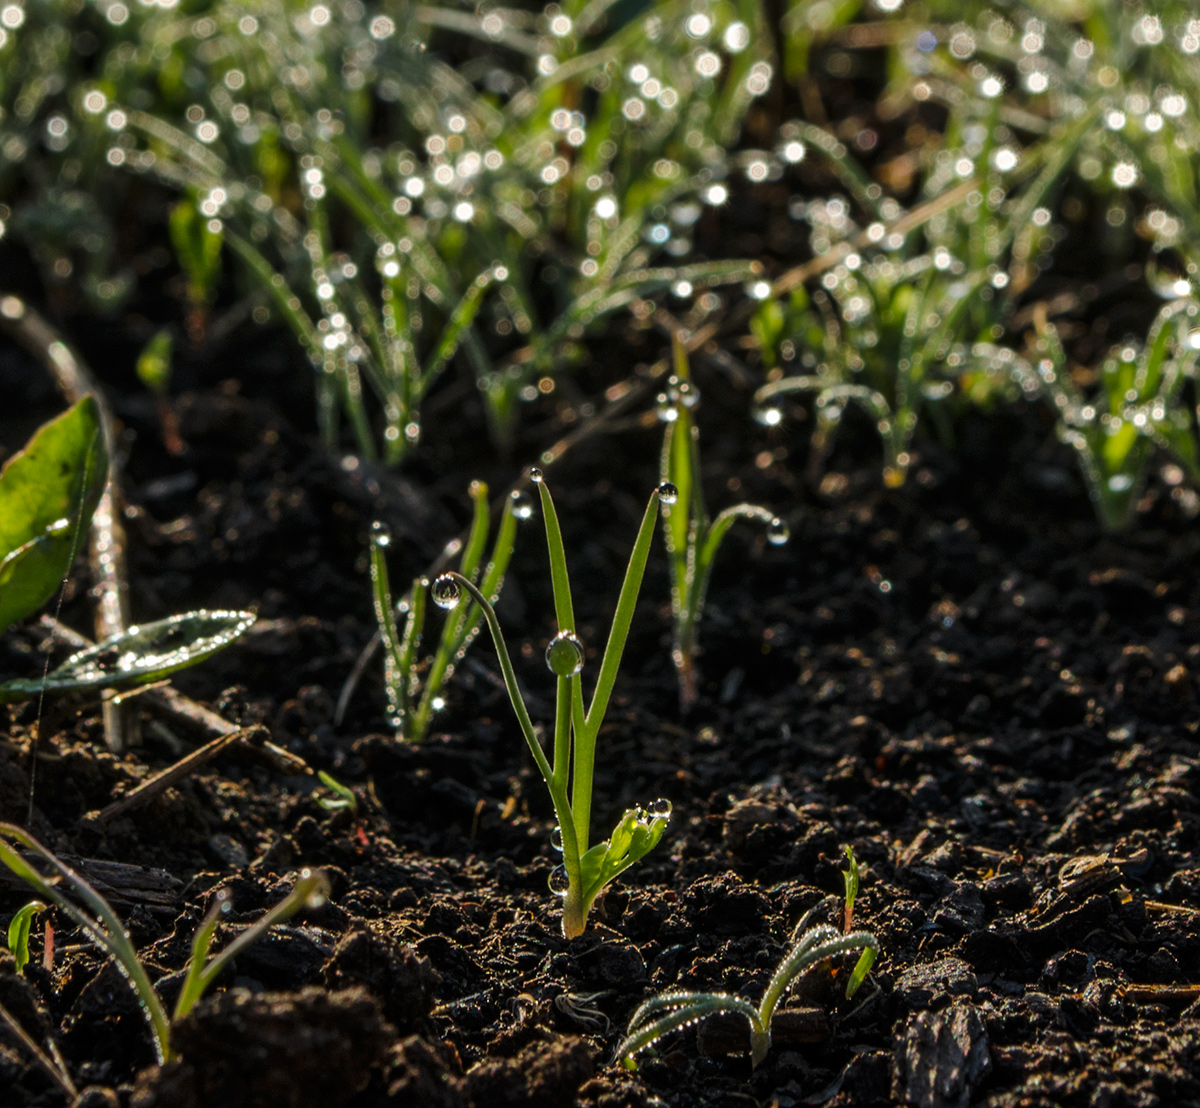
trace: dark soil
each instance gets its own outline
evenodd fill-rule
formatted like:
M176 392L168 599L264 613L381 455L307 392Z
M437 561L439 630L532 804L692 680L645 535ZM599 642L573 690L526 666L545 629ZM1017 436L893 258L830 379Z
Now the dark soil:
M1136 531L1115 539L1098 531L1067 456L1032 410L962 420L954 452L926 445L907 488L882 491L871 436L849 428L818 492L804 487L806 426L766 431L745 419L749 392L715 360L697 362L709 499L717 508L744 498L774 506L792 524L792 543L777 550L750 529L732 534L716 573L703 627L701 703L681 719L670 658L667 571L657 546L601 748L593 834L604 835L627 806L666 796L675 814L661 845L609 891L581 940L565 942L547 882L552 811L503 692L490 642L479 641L451 688L449 708L424 746L403 746L386 731L380 667L372 665L341 726L332 724L338 691L374 628L364 562L369 523L380 517L392 525L395 580L421 573L466 520L466 483L481 476L500 491L557 431L550 409L534 417L511 466L451 454L465 436L433 441L406 477L325 457L285 413L303 412L306 383L263 371L227 384L228 350L197 358L196 389L176 399L185 455L163 453L152 405L132 390L112 397L129 434L126 479L135 617L150 620L190 607L255 607L261 620L244 642L177 679L176 687L239 723L262 722L275 742L357 789L360 814L325 812L313 781L238 749L131 813L103 822L93 813L205 737L145 717L142 746L119 759L106 752L96 703L47 703L34 751L35 707L8 708L0 750L0 816L29 828L77 864L124 863L111 896L167 995L213 889L228 885L236 900L226 937L284 895L302 865L326 868L332 900L256 944L175 1033L181 1060L159 1069L133 992L58 912L49 970L40 918L24 975L0 964L0 1000L39 1043L56 1043L87 1104L637 1108L652 1105L1200 1105L1200 867L1197 862L1197 673L1200 669L1200 542L1185 498L1154 485ZM840 885L846 843L865 866L855 922L878 933L883 951L869 984L849 1002L824 971L794 987L765 1063L752 1072L735 1025L674 1034L630 1076L612 1054L636 1005L666 988L721 989L757 1000L801 914ZM660 431L640 426L583 441L550 474L571 560L583 641L600 644L654 471ZM541 526L528 523L499 608L537 719L549 720L554 698L541 658L552 615ZM0 1033L0 1104L59 1105L63 1097L7 1029ZM5 347L3 370L27 402L0 426L9 451L56 402L33 366ZM39 669L39 630L26 627L0 640L0 668L24 676ZM63 601L63 621L90 630L82 566ZM0 915L14 912L30 895L13 882L0 887Z

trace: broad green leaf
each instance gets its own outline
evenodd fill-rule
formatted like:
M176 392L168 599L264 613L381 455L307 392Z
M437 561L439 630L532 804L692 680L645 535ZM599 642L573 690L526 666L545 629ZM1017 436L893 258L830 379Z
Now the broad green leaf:
M107 480L108 464L97 402L89 394L63 415L43 426L19 453L11 457L0 472L0 631L38 610L58 590L78 550Z
M43 692L73 692L103 688L121 689L152 682L201 661L239 638L255 621L254 613L199 610L136 627L76 654L44 679L13 680L0 685L0 703L30 698Z

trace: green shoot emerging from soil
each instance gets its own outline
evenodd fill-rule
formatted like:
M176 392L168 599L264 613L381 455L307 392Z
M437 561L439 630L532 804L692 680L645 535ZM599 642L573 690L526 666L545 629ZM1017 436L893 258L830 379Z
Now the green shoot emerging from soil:
M302 870L291 893L246 929L219 953L209 959L209 949L222 918L231 908L231 893L220 889L193 939L192 954L173 1015L170 1019L118 916L106 900L87 881L21 827L0 822L0 861L42 896L68 915L88 938L113 959L133 987L150 1024L160 1063L173 1059L170 1038L172 1022L182 1020L236 955L263 936L270 927L287 919L304 907L317 908L328 895L328 881L321 871ZM86 907L78 907L60 889L68 886ZM47 877L29 861L30 854L48 869Z
M664 528L672 586L672 609L674 625L673 658L679 678L681 710L685 713L693 707L698 694L697 630L706 597L716 553L732 524L739 519L751 519L765 524L768 542L779 546L789 541L788 525L764 507L743 503L728 508L710 520L704 501L700 478L699 433L693 415L700 393L691 381L686 350L676 337L674 344L675 372L658 400L659 413L666 423L661 466L662 478L678 490L678 503L663 509Z
M427 733L433 714L444 705L442 689L478 632L484 616L477 604L469 603L447 620L422 684L420 646L424 627L426 578L417 578L400 609L408 614L402 634L398 629L386 563L386 551L392 539L389 529L377 522L371 532L371 568L376 616L385 650L385 673L390 717L400 737L418 743ZM489 604L497 601L515 544L517 521L532 514L526 499L515 494L506 501L489 560L478 583ZM469 491L475 506L472 525L459 565L459 573L473 582L478 579L489 533L488 487L483 482L473 482Z
M482 590L460 572L440 575L431 588L436 604L455 610L466 593L482 612L494 640L507 689L523 733L550 793L559 823L551 841L563 854L563 863L550 874L550 888L564 900L563 933L569 939L583 934L590 909L607 884L651 850L661 838L670 815L671 803L662 799L626 812L607 841L590 846L590 825L596 741L617 676L645 568L659 506L676 502L677 489L664 481L651 496L630 557L590 706L585 706L581 675L585 647L577 636L565 553L554 505L540 469L530 473L538 488L547 536L558 630L546 649L546 663L558 681L552 763L542 749L518 684L494 608Z
M14 916L10 923L8 931L8 947L14 958L18 974L30 960L29 949L29 939L33 917L38 913L45 910L46 906L44 902L35 899L23 906Z
M753 1068L761 1064L771 1044L770 1026L776 1009L791 984L804 972L843 953L862 951L847 983L846 998L852 997L862 985L878 954L879 942L872 932L849 930L858 883L858 868L851 848L846 848L850 868L845 874L846 889L843 914L847 929L843 932L828 924L813 924L815 918L838 901L835 896L826 897L805 914L792 932L790 948L774 973L757 1008L743 998L724 993L679 991L666 992L643 1003L632 1016L625 1038L617 1048L617 1058L626 1069L637 1070L636 1055L670 1033L722 1012L731 1012L746 1016L750 1026L750 1053Z

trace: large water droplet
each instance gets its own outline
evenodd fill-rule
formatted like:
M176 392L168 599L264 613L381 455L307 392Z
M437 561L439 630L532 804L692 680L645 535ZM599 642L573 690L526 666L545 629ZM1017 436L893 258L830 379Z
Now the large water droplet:
M445 609L453 609L459 604L462 594L462 590L458 581L450 574L443 574L434 581L431 587L431 594L436 604Z
M565 678L574 676L581 671L584 661L584 647L578 637L571 630L563 630L551 639L546 650L546 664L556 676Z
M678 499L678 491L675 485L668 481L663 481L658 486L656 490L661 504L669 506L675 504Z
M551 891L556 895L562 897L566 895L570 885L569 877L565 865L559 865L552 870L548 878L548 885Z
M773 545L780 546L786 544L790 537L790 530L787 524L777 517L770 521L767 528L766 535L768 542Z
M672 804L667 798L657 798L649 803L646 810L651 817L656 818L669 818L672 811Z
M371 524L370 531L370 540L373 545L377 547L387 547L392 542L392 533L387 524L381 521L375 521Z
M550 838L550 844L553 849L560 853L563 851L563 839L561 827L556 826L551 833Z
M677 407L670 396L666 393L660 393L656 399L656 413L659 419L664 422L675 422L678 418L679 413Z
M544 473L539 467L531 467L529 471L529 477L532 482L537 483L543 482L544 478Z
M515 490L511 493L512 514L517 520L522 521L527 520L532 516L533 510L533 506L530 498L523 493Z
M1107 482L1108 487L1112 492L1119 493L1125 492L1132 488L1134 483L1133 478L1126 474L1118 474L1109 478Z

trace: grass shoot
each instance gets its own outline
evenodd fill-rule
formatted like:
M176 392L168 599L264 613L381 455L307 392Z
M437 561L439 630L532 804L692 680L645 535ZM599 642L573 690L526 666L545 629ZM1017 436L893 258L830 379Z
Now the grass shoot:
M563 854L563 862L550 875L550 889L563 899L562 933L571 940L583 933L590 910L605 887L659 843L670 817L671 804L663 799L626 811L607 841L591 845L591 813L596 744L617 676L645 569L659 506L676 503L677 489L663 481L651 495L630 556L592 697L586 703L581 679L586 648L575 632L574 607L560 528L551 495L540 470L534 469L530 475L538 489L547 538L558 630L547 646L545 660L556 681L556 709L551 758L543 751L517 680L497 616L486 594L462 573L450 572L437 577L430 589L437 605L455 611L465 596L481 610L491 632L508 692L522 732L551 796L558 822L551 844Z

